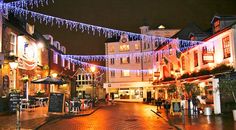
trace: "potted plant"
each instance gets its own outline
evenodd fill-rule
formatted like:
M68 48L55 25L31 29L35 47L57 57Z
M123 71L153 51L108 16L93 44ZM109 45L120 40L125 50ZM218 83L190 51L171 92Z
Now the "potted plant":
M229 98L233 99L234 105L233 103L233 108L232 112L233 112L234 121L236 121L236 78L232 78L230 74L228 73L227 75L226 73L224 78L220 78L219 83L219 89L220 93L223 98L226 97L231 97Z

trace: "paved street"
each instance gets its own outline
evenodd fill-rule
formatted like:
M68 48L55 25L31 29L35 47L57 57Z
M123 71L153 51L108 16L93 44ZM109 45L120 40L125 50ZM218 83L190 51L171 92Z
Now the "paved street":
M165 130L170 129L174 129L174 127L168 125L168 123L164 120L151 111L151 109L155 110L156 108L155 106L145 105L147 104L135 103L116 103L118 104L103 107L90 116L71 118L73 119L65 119L55 122L51 122L44 126L39 129L43 129L41 130L49 129L54 130L79 129L83 130L87 129L106 130L124 130L129 129L142 130L146 129L153 130L161 129Z

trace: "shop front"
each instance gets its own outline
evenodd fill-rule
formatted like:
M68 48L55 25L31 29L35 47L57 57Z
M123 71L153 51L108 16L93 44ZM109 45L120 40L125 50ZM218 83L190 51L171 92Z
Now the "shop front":
M152 85L148 83L150 82L133 82L131 83L106 83L104 84L104 88L106 88L106 93L108 93L110 95L114 95L114 100L117 101L122 101L139 102L143 102L144 97L146 100L147 96L147 86L150 85L150 86Z

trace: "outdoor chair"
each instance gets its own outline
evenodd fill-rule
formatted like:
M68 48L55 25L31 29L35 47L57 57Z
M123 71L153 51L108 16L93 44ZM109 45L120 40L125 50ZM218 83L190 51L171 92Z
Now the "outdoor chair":
M31 111L35 111L36 103L35 99L32 99L28 101L29 106L28 104L28 110Z

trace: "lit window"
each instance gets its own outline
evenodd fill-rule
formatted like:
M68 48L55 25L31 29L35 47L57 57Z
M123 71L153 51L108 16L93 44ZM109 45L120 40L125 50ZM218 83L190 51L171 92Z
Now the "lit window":
M126 64L130 63L130 58L128 57L122 57L124 58L120 58L120 63L122 64Z
M136 43L135 46L135 50L139 50L139 44Z
M72 63L72 71L75 71L75 65L76 64Z
M174 69L173 70L173 65L174 64L170 63L170 70L173 71Z
M136 76L140 76L141 74L140 70L137 70L136 72Z
M153 70L151 69L149 69L148 72L149 75L152 75L153 74Z
M12 55L16 55L16 34L12 33L10 33L10 54Z
M68 60L68 68L70 71L71 67L70 60Z
M129 45L127 44L122 44L119 46L119 50L122 51L129 51Z
M136 63L140 63L141 59L140 57L135 57L135 59Z
M172 55L173 51L172 47L173 46L169 45L169 55Z
M130 76L130 70L122 70L122 76L126 77L129 76Z
M214 45L206 45L208 46L203 46L202 49L202 58L203 64L213 63L214 61Z
M54 51L53 52L53 63L58 64L58 53Z
M111 73L111 77L115 77L115 70L111 70L110 73Z
M110 51L108 52L114 52L115 50L115 49L114 45L110 45L108 50Z
M226 38L225 36L222 40L223 47L223 51L224 59L227 58L229 58L231 56L230 49L230 40L228 35Z
M110 60L110 64L115 64L115 58L111 58Z
M65 60L62 56L61 58L61 63L62 67L65 67Z

